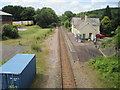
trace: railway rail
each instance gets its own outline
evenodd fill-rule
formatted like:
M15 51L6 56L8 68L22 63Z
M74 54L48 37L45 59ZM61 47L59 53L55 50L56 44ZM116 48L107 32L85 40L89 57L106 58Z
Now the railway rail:
M74 76L70 61L70 59L68 53L67 47L65 42L65 38L63 34L64 34L63 30L59 27L58 29L59 29L58 33L59 43L59 50L60 60L61 70L61 74L62 88L64 89L68 88L72 88L76 89L76 85Z

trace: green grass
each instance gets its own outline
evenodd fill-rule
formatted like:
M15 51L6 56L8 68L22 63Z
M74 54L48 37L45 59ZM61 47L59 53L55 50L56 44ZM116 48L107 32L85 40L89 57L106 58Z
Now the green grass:
M47 36L49 36L49 35L54 33L53 29L52 32L50 28L43 29L36 25L34 26L23 27L26 29L29 29L26 31L19 31L20 38L16 39L13 39L2 41L3 46L4 45L19 45L19 41L21 45L28 46L32 44L33 43L42 43ZM39 39L37 38L40 37Z
M102 57L97 57L88 62L88 64L92 66L100 75L100 79L102 79L105 83L106 86L107 84L107 88L115 88L119 87L120 81L118 80L119 76L119 68L118 68L120 65L118 62L118 61L120 58L120 56L116 55L111 55L113 56L106 57L100 56Z
M46 48L44 51L40 52L34 51L36 50L30 50L22 53L32 54L31 53L37 54L36 55L36 71L37 69L36 77L34 79L32 84L30 88L40 88L40 86L42 79L43 76L45 71L46 71L47 67L46 66L46 60L48 56L49 52Z

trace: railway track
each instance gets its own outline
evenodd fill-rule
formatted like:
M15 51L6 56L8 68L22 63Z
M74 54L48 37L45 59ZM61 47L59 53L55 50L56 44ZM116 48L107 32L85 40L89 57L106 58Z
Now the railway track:
M68 53L67 47L65 43L65 38L63 34L64 34L62 29L59 27L58 35L59 39L59 53L60 57L59 55L60 59L61 71L61 77L62 85L62 89L70 88L75 89L76 89L76 85L73 72L72 69L69 56Z

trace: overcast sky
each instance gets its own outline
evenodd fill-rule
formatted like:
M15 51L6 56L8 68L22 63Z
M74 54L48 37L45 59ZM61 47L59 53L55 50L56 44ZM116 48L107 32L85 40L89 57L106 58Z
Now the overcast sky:
M66 11L72 11L74 13L79 13L79 12L92 10L104 8L108 5L111 7L117 7L118 5L118 1L120 1L120 0L0 0L0 9L5 6L8 5L20 5L24 7L32 6L33 7L36 9L40 8L41 9L43 7L49 7L53 9L54 11L55 9L56 14L60 15L64 13Z

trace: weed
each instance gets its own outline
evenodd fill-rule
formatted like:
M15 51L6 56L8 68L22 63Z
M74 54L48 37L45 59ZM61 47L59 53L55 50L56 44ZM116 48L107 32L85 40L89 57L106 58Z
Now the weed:
M31 46L32 49L38 52L42 52L42 50L40 46L41 45L33 44Z

